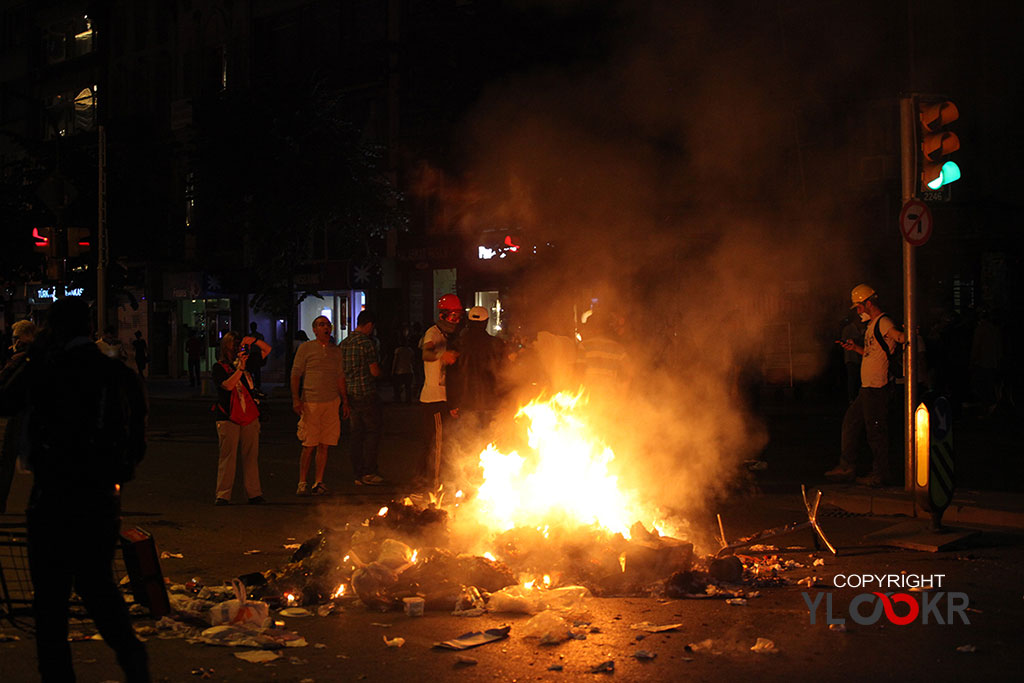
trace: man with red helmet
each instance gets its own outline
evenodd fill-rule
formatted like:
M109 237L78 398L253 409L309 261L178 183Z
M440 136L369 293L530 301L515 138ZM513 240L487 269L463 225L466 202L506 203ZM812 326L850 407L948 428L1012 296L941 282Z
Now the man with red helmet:
M425 420L424 433L427 439L427 444L417 479L435 487L439 484L444 422L448 413L445 381L447 368L457 360L458 354L452 347L457 329L462 320L463 308L461 301L455 294L445 294L438 301L438 319L436 324L427 329L420 343L424 367L424 382L420 395L420 402L424 409Z

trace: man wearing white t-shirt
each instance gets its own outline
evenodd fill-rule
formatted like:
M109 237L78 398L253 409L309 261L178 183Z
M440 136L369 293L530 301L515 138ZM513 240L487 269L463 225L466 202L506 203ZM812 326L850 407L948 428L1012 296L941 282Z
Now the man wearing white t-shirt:
M428 328L420 342L424 367L424 382L419 399L424 412L424 436L426 440L424 452L417 476L417 484L435 487L440 483L441 457L443 441L443 428L448 416L446 382L447 369L458 358L458 354L453 348L456 330L462 319L463 308L458 296L447 293L438 300L438 319L436 324Z
M852 481L855 475L856 456L862 439L866 437L873 456L873 464L871 474L856 479L857 483L875 487L882 486L888 477L888 413L892 392L889 368L891 357L897 345L906 343L906 336L880 308L876 292L868 285L860 284L851 291L852 307L867 325L862 346L851 339L839 340L840 345L846 350L854 351L862 355L861 370L861 387L856 398L849 406L843 420L841 444L841 457L839 465L824 474L832 481Z

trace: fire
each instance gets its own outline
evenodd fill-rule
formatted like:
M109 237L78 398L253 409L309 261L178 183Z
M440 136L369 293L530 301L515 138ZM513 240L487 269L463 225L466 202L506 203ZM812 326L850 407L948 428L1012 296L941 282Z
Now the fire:
M288 605L293 605L297 602L297 597L291 593L285 593L284 596Z
M345 597L347 589L347 585L343 583L339 585L335 592L331 596L332 599L336 598Z
M387 515L389 508L386 506L382 506L379 510L377 514L379 517L383 517Z
M496 561L496 557L490 552L489 551L483 553L483 557L487 559L492 561Z
M617 478L609 469L616 455L587 425L582 415L586 402L582 392L574 394L562 392L546 401L535 400L519 410L516 417L524 416L529 420L528 435L529 450L525 456L516 451L503 453L492 443L478 457L485 479L477 494L476 503L481 507L479 518L486 520L499 533L516 527L534 527L546 537L551 525L594 525L629 537L629 527L638 520L650 527L657 515L631 499L619 488Z
M417 562L418 556L418 549L413 550L413 551L409 561L413 564Z

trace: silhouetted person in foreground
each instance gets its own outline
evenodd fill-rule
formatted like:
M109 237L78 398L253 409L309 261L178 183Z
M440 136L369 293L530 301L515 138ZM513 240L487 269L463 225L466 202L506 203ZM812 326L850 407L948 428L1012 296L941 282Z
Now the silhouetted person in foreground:
M34 476L27 512L29 568L33 584L38 666L43 681L75 681L68 635L68 604L72 587L80 597L105 642L114 650L128 682L150 681L146 651L131 627L129 612L113 579L112 564L120 526L120 484L130 479L145 450L146 403L140 377L119 360L106 357L90 338L90 314L87 304L75 296L56 301L50 309L46 326L29 352L27 363L0 388L0 413L9 414L27 409L28 465Z

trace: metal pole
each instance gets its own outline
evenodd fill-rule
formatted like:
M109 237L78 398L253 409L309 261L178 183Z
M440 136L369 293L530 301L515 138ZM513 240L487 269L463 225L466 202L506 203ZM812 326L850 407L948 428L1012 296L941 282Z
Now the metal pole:
M106 267L108 256L108 248L106 230L106 140L105 127L101 124L98 128L98 175L97 254L97 269L96 273L97 299L97 331L101 335L106 326Z
M916 249L903 239L903 285L904 325L907 341L904 354L905 362L905 397L904 411L905 433L905 491L914 491L915 447L914 413L917 401L916 354L917 317L916 308ZM900 97L900 112L902 205L915 195L916 166L916 123L915 119L916 105L916 95Z

